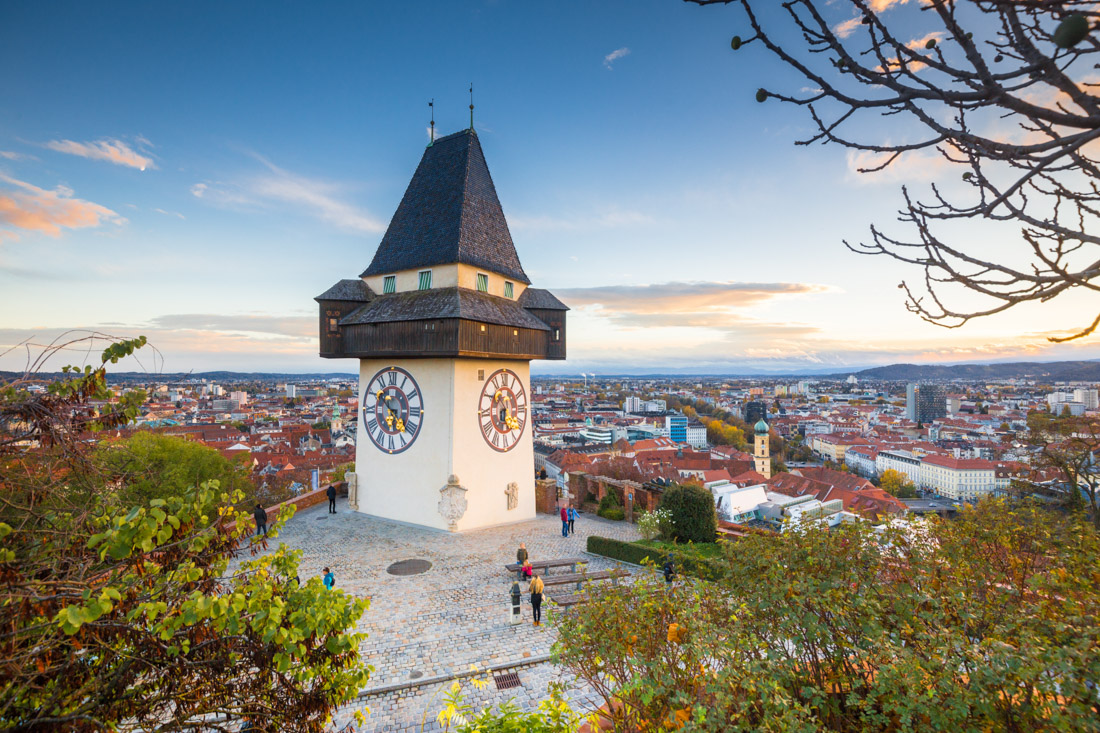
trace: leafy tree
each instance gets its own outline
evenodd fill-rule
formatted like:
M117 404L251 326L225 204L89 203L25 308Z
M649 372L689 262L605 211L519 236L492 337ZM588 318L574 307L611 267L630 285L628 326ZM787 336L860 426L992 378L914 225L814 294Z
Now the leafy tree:
M1067 490L1062 496L1066 504L1072 508L1083 506L1095 527L1100 528L1100 468L1097 464L1097 457L1100 453L1100 422L1095 417L1064 415L1056 418L1046 412L1039 411L1028 414L1029 435L1028 442L1040 451L1034 465L1039 469L1056 469L1064 478Z
M565 670L587 683L613 712L616 730L769 731L1100 730L1100 704L1097 699L1100 585L1095 579L1100 559L1100 538L1089 526L1034 504L986 500L952 520L931 519L888 529L879 537L869 523L844 524L832 530L812 526L782 534L756 533L724 546L729 571L713 583L684 583L668 588L649 576L634 584L593 586L584 613L559 615L555 654Z
M256 489L250 477L250 467L245 464L249 454L243 450L239 459L230 460L214 449L192 440L175 436L143 431L117 441L105 441L99 445L93 458L114 481L118 488L115 494L119 505L137 505L146 503L151 499L182 495L186 489L198 486L207 481L217 480L225 492L242 494L242 506L256 498Z
M141 406L126 395L112 404L105 369L144 344L144 338L108 345L99 368L72 369L40 394L26 388L38 380L30 373L0 387L0 590L0 666L5 672L0 690L0 729L15 731L130 731L237 730L244 715L261 731L323 731L333 708L354 698L369 676L359 659L360 634L349 633L368 604L338 591L326 591L316 577L301 585L296 581L299 554L281 547L263 556L248 537L251 521L232 508L241 495L223 490L215 480L183 488L179 493L116 508L131 473L115 473L85 437L129 422ZM270 526L275 535L292 512L288 507Z
M879 486L888 493L897 498L913 498L917 496L916 488L908 476L901 472L894 469L887 469L882 472L879 481Z
M678 542L698 542L707 543L715 541L717 529L717 516L713 496L707 488L692 484L675 484L665 490L661 497L660 508L670 513L673 533L672 539Z
M940 178L924 199L903 186L901 219L913 232L903 239L872 225L870 243L848 246L856 252L887 256L923 269L920 290L902 282L909 309L927 321L951 327L1031 301L1044 302L1074 288L1097 290L1100 200L1097 186L1100 170L1093 141L1100 136L1100 98L1091 78L1100 46L1092 30L1100 11L1086 0L978 0L968 3L932 0L923 3L813 0L790 0L776 13L765 0L739 0L747 25L731 42L732 48L762 47L802 76L789 86L801 92L758 90L757 102L774 99L807 109L815 131L798 143L833 143L855 151L865 173L877 172L922 152L955 171L953 185ZM1000 233L999 221L1019 225L1018 246L1010 253L1004 236L995 256L973 245L970 221L984 222ZM1076 323L1069 335L1049 339L1057 342L1083 337L1100 326L1100 315L1089 325ZM732 0L688 0L705 6ZM974 307L974 292L985 301Z

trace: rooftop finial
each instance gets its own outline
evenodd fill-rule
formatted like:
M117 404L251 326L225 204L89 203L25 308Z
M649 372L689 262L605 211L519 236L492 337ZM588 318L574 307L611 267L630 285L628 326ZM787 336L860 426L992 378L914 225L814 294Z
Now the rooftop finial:
M470 92L470 103L469 107L470 111L470 130L473 131L474 127L473 114L474 110L473 97L473 85L471 81L469 92Z
M430 142L428 147L434 146L434 98L429 102L429 106L431 110L430 135Z

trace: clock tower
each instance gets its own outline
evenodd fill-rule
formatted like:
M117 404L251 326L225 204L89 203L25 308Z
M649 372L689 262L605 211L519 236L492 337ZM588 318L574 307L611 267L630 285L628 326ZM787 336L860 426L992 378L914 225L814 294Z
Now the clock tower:
M471 128L436 140L427 148L368 268L356 279L342 279L315 299L320 305L320 356L327 358L356 358L359 363L359 402L353 503L358 511L393 520L455 532L532 519L535 511L530 375L531 359L565 359L566 306L546 290L533 288L520 263L476 134Z

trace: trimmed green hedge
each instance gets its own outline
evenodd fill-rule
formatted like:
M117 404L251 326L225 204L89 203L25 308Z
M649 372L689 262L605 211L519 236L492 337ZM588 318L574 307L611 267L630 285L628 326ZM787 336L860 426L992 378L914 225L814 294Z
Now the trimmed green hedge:
M587 540L587 551L595 554L629 563L641 565L646 557L660 568L669 553L635 543L621 541L594 535L590 535ZM677 572L697 577L706 580L716 580L722 578L726 572L724 565L718 561L694 557L677 551L671 551Z
M601 508L596 512L598 516L611 520L621 521L625 519L625 511L620 507L613 507Z

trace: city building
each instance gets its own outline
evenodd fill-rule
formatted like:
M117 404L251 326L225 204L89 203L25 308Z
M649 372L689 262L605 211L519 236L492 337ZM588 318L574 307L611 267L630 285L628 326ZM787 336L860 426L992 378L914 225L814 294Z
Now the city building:
M769 427L765 421L761 419L754 426L754 470L765 477L765 479L770 479L772 474L770 454L770 442Z
M946 498L961 501L974 501L983 496L993 494L997 489L997 463L980 459L964 459L941 455L926 455L921 460L921 477L920 486Z
M668 415L665 419L665 429L669 438L676 443L688 443L687 435L688 417L681 415Z
M927 424L938 418L945 417L947 400L946 389L943 385L910 383L907 388L906 415L910 421L920 424Z
M762 420L767 421L767 403L757 400L746 402L742 409L743 420L750 425Z

